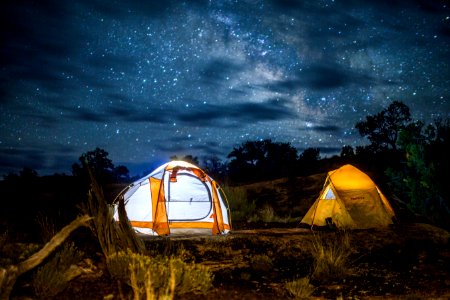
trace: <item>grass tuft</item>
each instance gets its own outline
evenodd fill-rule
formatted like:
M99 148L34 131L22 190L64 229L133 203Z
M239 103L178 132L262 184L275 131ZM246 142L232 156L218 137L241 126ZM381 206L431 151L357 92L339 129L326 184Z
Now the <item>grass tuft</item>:
M58 231L56 227L54 222L46 215L42 213L40 213L36 216L35 220L40 230L41 237L43 242L46 243L51 240L52 237L55 236Z
M32 281L35 294L40 298L44 298L53 297L65 289L71 278L70 267L80 261L83 255L83 253L76 248L73 243L66 243L59 252L58 252L45 264L37 270L33 277Z
M108 269L113 277L131 286L136 300L145 294L148 299L172 299L175 294L180 295L188 293L193 293L204 294L212 287L213 274L204 266L184 262L179 258L159 256L154 258L140 254L134 253L128 250L127 252L121 251L108 257L107 261Z
M285 287L289 295L290 296L296 299L309 299L314 291L315 290L314 286L310 283L310 279L307 277L303 277L286 283Z
M314 261L312 277L317 280L324 281L336 279L344 277L347 274L349 266L349 259L351 252L351 248L349 234L345 231L339 231L332 234L315 234L312 244L312 253Z
M272 259L268 256L264 254L257 254L253 256L252 255L249 262L252 269L256 271L262 272L266 272L270 271L273 267L273 263Z
M256 203L253 201L249 201L246 189L241 187L221 186L227 196L229 204L232 217L234 221L246 221L250 218L256 214Z

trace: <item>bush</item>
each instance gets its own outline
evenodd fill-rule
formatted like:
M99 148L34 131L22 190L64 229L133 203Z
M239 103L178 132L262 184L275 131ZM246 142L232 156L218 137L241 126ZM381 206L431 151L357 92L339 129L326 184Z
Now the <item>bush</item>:
M315 289L313 285L310 284L310 279L307 277L303 277L286 283L285 287L288 292L289 296L290 296L296 299L309 299Z
M344 277L347 273L349 261L349 257L351 253L349 237L348 233L344 231L339 231L331 235L329 234L316 234L312 243L312 253L314 261L312 277L318 280L331 280Z
M256 203L253 201L249 201L247 196L247 192L245 188L239 187L234 187L224 186L223 189L226 195L228 200L231 213L232 220L239 221L248 221L251 217L256 215Z
M38 214L35 220L40 230L41 236L43 242L46 243L51 240L52 237L55 236L58 231L56 227L54 222L49 219L49 217L42 213Z
M46 298L54 296L66 288L68 282L71 278L70 267L74 264L78 263L81 260L83 253L77 250L73 243L66 243L61 250L54 255L46 264L39 268L33 277L33 287L36 295L42 298Z
M213 276L211 272L205 267L191 263L186 263L178 258L160 256L153 258L143 255L134 253L128 250L127 252L121 251L108 257L107 261L108 269L111 275L116 278L132 287L136 299L140 298L145 292L147 299L156 298L173 298L173 294L198 293L206 293L212 285Z
M256 254L258 255L251 256L250 262L251 268L255 270L256 271L266 272L271 270L273 266L273 262L271 258L268 256L264 254Z

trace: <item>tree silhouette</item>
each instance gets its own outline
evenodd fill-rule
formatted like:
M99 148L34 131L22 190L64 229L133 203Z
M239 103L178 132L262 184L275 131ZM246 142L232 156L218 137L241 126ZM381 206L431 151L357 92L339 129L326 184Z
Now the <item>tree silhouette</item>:
M398 136L400 130L404 128L410 120L410 111L408 106L399 101L393 101L387 108L376 114L367 116L365 121L363 121L356 123L355 127L359 132L361 136L367 137L372 144L373 150L380 151L387 149L397 150L397 146L396 144Z
M342 147L340 155L341 158L352 158L356 155L355 154L353 147L349 145L346 145Z
M304 175L308 175L312 174L316 172L318 168L318 162L320 159L320 149L318 148L306 148L300 155L298 160L299 170L300 174Z
M433 218L440 223L450 227L450 199L448 191L448 184L447 179L450 178L450 159L448 155L450 152L450 120L442 121L438 120L433 124L426 126L421 121L411 123L400 132L398 142L399 147L403 150L405 154L400 168L396 169L391 168L387 172L391 179L391 183L396 193L408 202L410 207L415 211Z
M233 181L242 182L252 182L262 180L272 179L291 175L295 167L297 159L297 150L288 143L275 143L270 140L264 140L262 141L247 141L238 147L234 147L232 151L228 154L227 158L231 159L228 165L229 176Z
M223 179L226 174L227 168L226 164L218 157L213 155L212 156L208 156L204 158L203 159L203 169L211 176L215 179L218 180L223 180Z
M101 184L114 182L129 179L129 171L125 166L121 166L115 167L111 159L108 158L109 153L103 149L97 147L95 150L86 152L81 155L79 159L80 163L74 163L72 166L72 171L73 175L88 180L88 173L86 167L86 163L91 170L98 181Z

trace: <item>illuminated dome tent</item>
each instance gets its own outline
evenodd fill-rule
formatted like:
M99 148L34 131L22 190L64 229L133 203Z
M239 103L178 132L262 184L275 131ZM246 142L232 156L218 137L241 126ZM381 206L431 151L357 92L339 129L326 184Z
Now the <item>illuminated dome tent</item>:
M183 161L172 161L159 167L148 175L134 182L118 196L124 198L125 208L128 218L133 228L140 233L152 235L187 234L226 234L230 229L229 213L221 195L219 185L202 170L196 166ZM118 220L117 209L114 218Z
M332 224L339 228L354 228L361 229L387 226L393 223L392 218L395 217L394 211L388 201L370 177L352 165L345 165L340 168L329 172L320 195L306 214L301 222L314 226L324 226Z

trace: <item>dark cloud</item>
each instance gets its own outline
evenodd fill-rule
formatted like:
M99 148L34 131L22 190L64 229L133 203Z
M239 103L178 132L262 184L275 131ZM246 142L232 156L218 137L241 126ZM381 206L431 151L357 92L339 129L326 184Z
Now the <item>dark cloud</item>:
M152 18L164 18L174 10L177 6L182 5L179 0L167 0L161 1L157 0L139 1L141 0L119 1L109 1L107 2L99 0L91 1L85 0L83 4L85 5L86 9L92 9L106 17L117 18L123 18L132 15L139 15ZM203 0L188 1L190 5L194 5L198 9L206 6L209 1Z
M185 155L190 155L197 156L197 153L208 153L208 155L214 155L223 157L230 151L231 147L226 147L222 146L215 142L196 143L194 138L190 138L178 136L167 139L168 142L164 144L160 144L155 147L156 150L167 154L168 157L174 155L181 157Z
M25 167L37 170L39 175L51 174L55 172L55 170L65 170L65 172L70 172L72 164L76 162L81 153L76 153L76 149L72 147L57 145L47 145L46 148L39 148L17 147L14 149L8 149L4 147L0 147L0 169L3 175L10 172L16 174Z
M321 154L330 155L338 155L341 151L342 148L340 147L319 147L320 151Z
M227 81L227 77L232 78L238 74L238 73L244 69L244 65L238 65L237 63L230 60L222 59L214 59L205 65L200 72L201 77L206 83L215 84L220 84Z
M393 85L395 82L391 80L380 79L369 74L352 70L333 63L328 64L317 64L306 67L290 78L262 86L276 92L291 92L300 89L308 89L314 91L325 91L353 86L354 87L383 86L381 85Z
M338 126L332 125L313 125L315 126L307 127L303 127L299 129L302 131L310 131L321 132L325 132L336 133L342 130L343 129Z
M273 99L258 103L251 103L247 102L227 105L219 105L205 104L189 112L180 113L177 118L185 124L194 124L198 126L227 127L228 126L238 126L242 124L255 123L261 121L271 121L295 118L296 116L288 106L289 101L282 99Z
M120 105L115 104L109 106L105 110L71 107L61 105L57 107L66 112L64 115L69 119L84 122L88 122L103 123L111 121L123 121L131 123L137 123L141 122L146 123L162 123L167 122L171 110L164 111L159 109L144 109L138 106L139 105L133 106L126 104Z
M48 158L48 154L44 149L26 148L20 148L10 149L2 147L0 150L0 170L7 170L10 172L16 172L18 167L20 166L20 168L27 167L36 170L46 168L46 162Z

